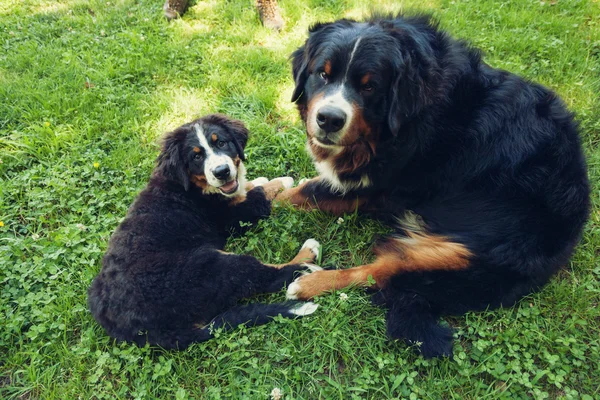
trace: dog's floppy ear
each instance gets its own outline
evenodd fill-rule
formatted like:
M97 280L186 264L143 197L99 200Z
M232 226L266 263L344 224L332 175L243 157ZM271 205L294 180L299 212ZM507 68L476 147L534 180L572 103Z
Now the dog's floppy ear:
M162 142L162 148L157 160L156 173L181 184L187 192L189 190L190 180L187 170L187 166L182 149L183 143L185 138L189 132L189 128L185 127L181 127L165 135Z
M239 120L234 119L222 114L213 114L205 117L204 119L208 122L213 124L223 126L232 135L234 144L241 160L245 161L244 151L249 137L249 130L245 127L244 123Z
M402 122L417 114L426 107L434 102L437 97L441 83L442 75L441 68L437 60L431 42L440 40L435 29L435 23L430 21L426 16L420 16L412 19L399 19L386 26L390 35L396 39L399 52L395 55L393 71L395 75L393 83L390 89L390 106L388 118L388 125L393 135L397 134Z
M300 100L303 94L304 89L308 76L308 56L306 53L306 44L293 52L291 57L292 59L292 68L295 85L294 91L291 100L292 102L296 102Z
M319 40L314 36L323 29L331 26L335 23L329 22L327 23L317 23L311 26L309 30L309 37L303 45L292 53L291 57L292 63L292 69L295 86L291 101L302 103L303 92L308 76L308 67L311 56L314 52L313 50L316 45L315 41Z

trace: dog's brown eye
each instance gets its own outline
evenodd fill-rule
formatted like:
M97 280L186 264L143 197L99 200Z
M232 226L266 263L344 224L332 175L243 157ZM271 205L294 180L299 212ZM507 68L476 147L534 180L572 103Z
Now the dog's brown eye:
M201 157L201 155L199 154L195 154L194 156L194 160L199 160Z
M217 143L217 147L219 148L223 148L226 144L226 142L221 140L220 139Z
M323 71L319 73L319 76L322 80L327 81L329 77L328 76L326 72Z
M374 90L374 87L373 86L369 84L366 84L362 86L362 90L368 92L370 92Z

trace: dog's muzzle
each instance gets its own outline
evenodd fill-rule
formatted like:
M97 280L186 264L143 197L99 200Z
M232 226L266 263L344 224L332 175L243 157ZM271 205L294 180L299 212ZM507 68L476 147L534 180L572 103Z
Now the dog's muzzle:
M314 134L315 138L320 142L326 144L334 144L339 140L342 135L342 129L346 125L347 115L342 109L331 105L325 105L318 110L316 116L316 121L319 128Z

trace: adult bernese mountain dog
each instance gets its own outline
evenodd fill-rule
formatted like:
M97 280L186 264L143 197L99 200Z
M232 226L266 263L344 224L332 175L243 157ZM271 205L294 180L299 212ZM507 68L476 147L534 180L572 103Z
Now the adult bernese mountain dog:
M271 201L279 191L294 184L292 178L278 178L269 182L263 177L246 184L243 160L248 131L241 122L221 115L210 115L186 124L167 134L155 168L148 184L130 208L124 220L111 237L100 274L95 278L88 292L88 303L93 316L109 335L120 341L131 341L139 345L156 344L166 348L185 348L192 343L210 339L214 328L228 328L247 323L254 325L267 323L275 316L292 317L311 314L318 307L312 303L262 304L238 305L240 299L259 293L276 292L292 281L298 273L321 268L308 264L318 256L319 244L313 239L307 240L296 257L285 265L267 265L250 256L230 254L222 251L231 229L238 230L247 225L239 222L254 222L270 214Z
M300 278L288 287L288 298L309 299L326 291L354 284L376 288L375 302L386 307L388 336L419 343L424 357L446 356L452 353L452 330L437 323L440 316L511 305L544 285L557 270L566 264L575 249L588 215L590 190L576 122L559 97L549 89L508 72L493 68L481 60L480 52L444 33L429 16L375 16L363 22L344 20L313 25L306 43L292 54L293 74L296 86L293 95L307 132L307 146L320 176L282 193L276 198L306 209L315 207L337 214L357 210L372 213L395 228L395 233L374 246L375 262L344 270L320 271Z

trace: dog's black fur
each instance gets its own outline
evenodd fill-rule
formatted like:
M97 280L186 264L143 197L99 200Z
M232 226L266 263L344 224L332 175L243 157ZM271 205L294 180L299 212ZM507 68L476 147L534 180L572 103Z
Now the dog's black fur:
M221 252L232 228L240 228L239 222L254 222L270 214L270 205L261 186L248 191L247 198L225 197L204 181L206 152L202 150L194 126L201 127L209 143L211 134L218 134L218 142L212 144L214 151L237 162L240 181L243 174L240 167L248 132L241 122L218 115L210 115L187 124L166 135L157 165L148 184L131 206L125 219L113 234L103 261L103 269L90 286L88 303L93 316L111 336L121 341L131 341L143 346L146 342L168 348L184 348L193 342L203 341L212 337L211 328L232 327L245 323L262 324L271 320L273 316L295 317L293 304L253 304L239 307L238 301L253 294L279 291L304 267L298 264L277 268L265 265L253 257Z
M589 211L589 186L577 126L572 115L554 92L511 73L490 67L482 61L479 52L463 42L452 39L427 16L375 16L364 22L344 20L312 26L307 42L292 55L295 90L292 97L309 129L311 102L338 89L345 73L346 79L343 95L358 111L349 128L354 141L336 138L343 146L340 155L321 145L331 143L329 136L308 131L309 147L316 162L327 161L339 183L323 175L298 189L305 201L326 204L351 200L397 227L398 238L414 228L393 221L409 210L422 218L419 235L436 235L465 247L471 255L466 269L446 267L397 272L373 299L388 308L387 320L389 336L422 343L420 349L425 356L450 355L452 350L452 331L438 324L439 316L511 305L524 296L542 287L557 270L566 265L580 238ZM365 176L370 184L360 185Z

